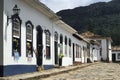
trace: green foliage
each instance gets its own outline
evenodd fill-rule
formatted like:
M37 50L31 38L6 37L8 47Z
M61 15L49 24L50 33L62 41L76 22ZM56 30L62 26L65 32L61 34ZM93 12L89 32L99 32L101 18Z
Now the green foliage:
M120 39L119 41L120 35L120 7L120 0L112 0L112 1L107 3L103 2L101 2L89 5L90 6L83 7L79 7L72 10L64 10L57 13L58 15L62 17L62 20L66 22L66 23L70 25L81 33L89 30L90 31L103 36L107 36L112 37L113 41L113 45L120 45Z
M63 53L60 53L59 56L59 58L63 58L64 57Z

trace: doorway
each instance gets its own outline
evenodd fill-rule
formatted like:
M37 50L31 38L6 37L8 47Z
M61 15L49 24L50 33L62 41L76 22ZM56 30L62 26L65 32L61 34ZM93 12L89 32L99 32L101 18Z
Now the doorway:
M73 42L73 65L75 61L75 55L74 51L76 50L74 48L75 46Z
M55 64L58 64L58 44L59 43L55 42L55 49L54 47L55 51Z
M116 54L112 54L112 61L115 62L116 60Z
M54 56L55 60L55 64L58 64L58 34L59 33L55 32L54 37L54 48L55 58Z
M43 43L42 38L43 31L41 27L42 26L37 26L36 30L37 28L37 64L38 66L42 66L43 57L42 59L43 53L42 52L43 50L43 46L42 41Z

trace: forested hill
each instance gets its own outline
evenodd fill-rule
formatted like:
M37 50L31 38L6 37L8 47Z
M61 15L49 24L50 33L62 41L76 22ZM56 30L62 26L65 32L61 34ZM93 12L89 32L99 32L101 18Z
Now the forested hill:
M82 7L78 7L73 9L63 10L58 12L57 15L60 16L61 16L62 20L71 26L75 29L80 33L84 32L89 30L90 31L103 36L108 36L112 37L113 41L113 45L120 45L120 0L113 0L110 2L101 2L89 5L89 6Z

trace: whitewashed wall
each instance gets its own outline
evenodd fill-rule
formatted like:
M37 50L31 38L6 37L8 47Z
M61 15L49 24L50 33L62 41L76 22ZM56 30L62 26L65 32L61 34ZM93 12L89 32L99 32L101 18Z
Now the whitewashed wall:
M83 41L77 39L73 39L73 41L75 45L75 49L74 52L76 57L76 44L78 44L81 48L82 52L81 50L81 58L76 58L75 56L75 61L78 62L80 62L85 63L87 58L88 57L85 57L87 53L86 52L88 51L83 51L83 47L86 47L87 49L87 43Z
M64 56L62 62L63 60L62 65L63 66L73 65L72 64L72 57L73 59L72 54L72 36L73 38L72 34L71 34L65 30L63 29L58 25L54 24L53 31L54 34L55 30L58 34L58 43L60 43L60 34L62 34L63 38L63 54L65 55L65 47L64 49L65 45L65 36L67 36L67 55L68 56ZM71 40L71 57L69 57L69 37ZM60 47L58 47L58 55L60 52ZM55 51L53 47L53 54L54 52ZM53 43L54 41L54 36L53 38ZM54 48L54 45L53 46ZM53 56L54 56L55 55L53 55Z
M111 44L111 40L108 40L108 48L109 60L111 63L112 59L112 49Z
M100 61L101 58L100 53L100 46L96 45L93 47L95 47L94 54L94 61Z
M23 2L19 0L11 0L13 1L9 0L10 1L6 0L5 1L5 5L7 5L3 7L5 7L5 12L4 10L5 16L4 14L4 19L7 19L7 16L9 16L13 14L12 11L13 8L15 4L19 5L17 6L20 7L21 11L20 10L20 15L19 15L22 21L21 30L22 31L21 36L21 42L22 42L21 46L22 44L21 48L22 46L21 50L22 48L21 52L22 50L21 55L22 55L19 60L19 62L14 62L12 55L11 57L12 50L11 52L12 48L11 49L12 45L11 47L12 43L12 37L11 33L12 33L11 29L12 31L11 26L12 26L10 21L9 26L8 24L7 29L5 29L4 28L4 33L7 30L6 37L7 37L7 41L5 41L5 45L6 43L4 50L5 53L9 53L7 54L4 55L5 62L3 63L7 65L8 64L34 64L34 65L36 64L36 60L35 55L34 55L31 63L29 63L25 60L27 59L25 55L26 55L25 44L24 46L25 42L25 37L26 33L25 30L26 32L25 27L25 21L26 23L29 19L33 24L34 25L33 36L34 34L33 38L33 42L34 46L33 44L34 49L36 49L36 26L40 25L41 27L42 25L43 30L48 29L50 31L51 35L51 43L52 44L54 43L53 42L53 31L52 33L53 27L53 22L47 17L40 12L39 12L35 9L27 5ZM45 40L45 33L43 33L43 47L44 45L43 50L43 64L53 64L54 61L52 60L54 59L53 52L52 53L53 49L53 48L51 44L51 55L51 59L50 60L46 60L46 58L44 56L46 52L45 51L45 45L46 47ZM6 23L6 22L7 21L3 22ZM10 60L11 62L11 63L9 62Z
M102 46L101 44L102 48L102 59L105 60L107 59L107 44L106 39L102 39L101 43L102 41Z
M45 58L46 50L45 45L46 47L45 40L46 42L45 37L45 33L43 33L43 65L53 65L54 63L54 45L53 46L52 44L54 44L54 33L56 30L60 36L61 33L63 36L63 47L64 47L65 41L65 36L67 36L67 45L68 43L67 48L67 54L69 54L69 46L68 42L69 38L70 38L72 42L77 42L74 44L78 43L77 44L81 46L81 47L86 46L86 42L80 41L73 37L72 34L66 31L58 25L54 24L56 23L54 22L40 12L39 12L35 9L34 8L27 5L23 2L19 0L3 0L5 1L4 6L5 4L4 9L5 7L4 16L4 34L5 32L4 39L4 45L5 43L4 50L4 65L8 65L23 64L32 65L36 65L36 60L34 52L33 54L34 54L31 62L29 62L27 61L26 52L26 47L25 49L26 45L25 46L26 42L26 34L25 21L26 23L29 19L31 21L34 26L33 33L33 46L35 50L36 48L36 28L38 25L42 26L43 31L44 30L47 29L49 30L51 34L51 58L52 59L48 60ZM13 15L12 9L16 3L21 10L20 13L20 15L19 15L22 21L21 30L21 56L18 62L14 61L13 57L12 56L12 25L11 20L9 20L9 24L10 25L6 26L7 20L7 16L11 17L11 15ZM73 56L69 57L69 55L63 58L64 62L63 61L63 66L72 65L73 61L72 63L73 59L72 61ZM71 47L71 55L73 52L72 53L73 46L72 46ZM65 50L64 50L65 48L63 48L63 54L65 54ZM83 59L82 62L84 62L83 60L85 59ZM73 44L71 42L71 45ZM59 48L58 51L60 51ZM79 61L81 60L80 58ZM60 42L59 40L58 42ZM10 61L12 62L9 62Z
M94 61L94 50L92 50L93 46L91 43L90 48L90 59L93 63Z

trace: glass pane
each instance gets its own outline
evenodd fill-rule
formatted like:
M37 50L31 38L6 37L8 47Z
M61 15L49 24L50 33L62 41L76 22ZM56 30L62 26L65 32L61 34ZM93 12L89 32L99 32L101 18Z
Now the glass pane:
M20 36L20 23L19 22L14 20L13 23L13 35L18 36Z
M13 51L12 49L13 53L12 51L12 56L15 58L13 59L17 61L21 55L21 45L20 32L21 26L20 19L17 17L12 18L13 21L12 26L12 47Z
M46 59L50 59L50 54L51 56L50 49L50 33L47 29L46 34Z
M118 53L118 59L120 59L120 53Z
M50 36L49 32L46 32L46 45L50 45Z
M46 49L46 59L50 59L50 47L47 46Z
M54 37L56 42L58 42L58 33L56 31Z
M26 54L27 52L26 56L29 57L27 56L31 57L30 56L32 57L33 56L32 51L32 42L27 41L26 46Z
M21 55L20 50L20 39L18 38L13 38L13 56L15 56L14 51L18 53L19 53L19 57Z
M60 35L60 43L63 43L63 37L64 36Z
M65 45L67 45L67 37L65 37Z

